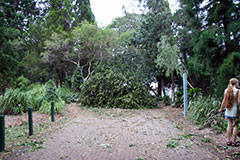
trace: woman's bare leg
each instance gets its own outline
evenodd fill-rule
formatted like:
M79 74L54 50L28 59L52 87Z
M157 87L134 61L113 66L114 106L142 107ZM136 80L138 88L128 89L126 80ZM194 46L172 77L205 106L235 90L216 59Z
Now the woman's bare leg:
M238 122L237 124L235 120L236 125L234 126L233 133L233 143L235 143L237 138L238 130Z
M233 120L230 118L228 118L228 122L227 133L228 142L231 142L231 136L232 128L232 124Z

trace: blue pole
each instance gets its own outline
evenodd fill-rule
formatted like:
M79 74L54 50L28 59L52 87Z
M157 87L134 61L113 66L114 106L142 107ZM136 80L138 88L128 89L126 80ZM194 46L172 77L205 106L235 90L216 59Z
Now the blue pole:
M184 117L188 116L187 115L188 104L187 97L187 75L185 72L183 75L183 84L184 98Z

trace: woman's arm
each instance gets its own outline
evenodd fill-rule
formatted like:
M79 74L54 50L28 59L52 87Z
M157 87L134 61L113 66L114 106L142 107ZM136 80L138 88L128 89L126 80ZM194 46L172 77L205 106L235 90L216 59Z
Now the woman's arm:
M240 90L238 90L238 105L240 105Z

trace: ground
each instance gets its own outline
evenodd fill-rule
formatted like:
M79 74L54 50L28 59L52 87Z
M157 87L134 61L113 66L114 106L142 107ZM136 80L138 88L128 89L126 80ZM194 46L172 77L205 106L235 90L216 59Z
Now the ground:
M48 123L42 132L35 131L38 136L27 137L27 132L23 133L29 142L27 143L19 143L22 145L12 145L6 144L6 148L7 152L1 154L2 159L24 160L29 159L37 159L56 160L56 159L111 160L164 160L168 159L172 160L176 159L180 160L193 159L237 159L240 148L234 147L226 147L226 137L225 133L221 134L217 134L209 128L199 130L199 127L193 124L188 120L183 117L183 109L174 107L161 105L156 109L127 110L119 109L111 109L83 108L74 103L67 106L68 112L63 115L57 115L55 123L49 123L50 117L45 115L34 113L34 125L37 126L44 123ZM17 126L22 124L18 121L26 122L26 115L18 116L6 117L7 125ZM29 144L24 146L23 144Z

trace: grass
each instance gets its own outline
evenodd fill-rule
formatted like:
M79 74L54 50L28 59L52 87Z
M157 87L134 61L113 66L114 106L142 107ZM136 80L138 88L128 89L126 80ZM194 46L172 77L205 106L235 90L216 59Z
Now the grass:
M9 149L14 148L18 146L29 146L36 149L37 148L35 147L40 148L39 145L40 145L44 142L42 140L38 141L34 140L35 136L36 138L38 134L39 135L47 129L49 128L50 123L43 124L39 124L39 125L34 127L34 135L30 137L29 135L28 124L26 123L22 123L22 125L13 127L10 127L6 128L5 132L6 137L5 138L6 148Z
M210 138L207 138L200 140L205 143L210 143L211 141L211 139Z
M138 158L135 159L137 160L146 160L146 159L142 157L138 157Z
M169 140L167 146L166 144L167 148L177 148L179 145L179 141L180 143L181 138L171 138L173 139Z
M66 118L62 118L62 119L54 123L54 124L50 122L44 123L39 123L38 125L34 125L34 129L33 130L34 134L31 136L29 136L28 122L24 122L19 126L9 127L5 128L5 151L4 153L0 155L0 159L7 158L7 156L15 152L19 152L21 149L21 153L32 152L33 152L40 149L45 149L42 145L44 142L44 138L55 131L61 128L62 124L64 124L67 119Z

